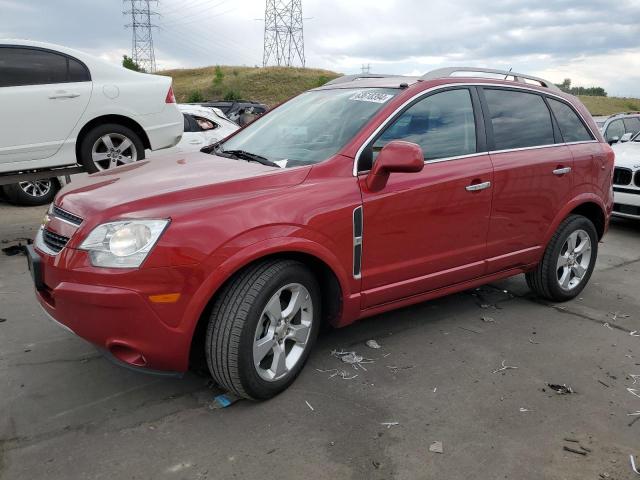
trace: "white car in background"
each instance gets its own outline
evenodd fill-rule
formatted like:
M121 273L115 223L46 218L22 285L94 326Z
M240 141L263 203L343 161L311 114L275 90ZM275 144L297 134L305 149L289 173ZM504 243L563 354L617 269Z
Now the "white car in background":
M181 141L173 147L155 152L148 157L174 152L187 152L198 151L202 148L222 140L240 128L239 126L227 118L219 109L188 104L179 104L178 108L182 112L184 120L184 132Z
M95 172L145 158L145 149L155 150L171 147L180 141L183 129L183 118L175 103L171 77L138 73L71 49L51 44L24 40L0 40L0 173L21 172L80 164L89 172Z
M622 143L616 143L612 145L615 155L615 165L613 182L614 196L614 209L613 214L618 216L636 219L640 219L640 133L636 133L628 142Z

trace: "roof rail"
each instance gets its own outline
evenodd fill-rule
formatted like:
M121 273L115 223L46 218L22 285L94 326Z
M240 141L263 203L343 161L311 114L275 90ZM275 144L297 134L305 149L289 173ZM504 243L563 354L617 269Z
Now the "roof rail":
M526 80L531 80L538 83L542 86L557 91L562 91L554 84L544 79L533 76L505 70L483 68L481 67L446 67L429 71L420 78L427 80L450 77L457 72L482 73L487 73L501 75L505 75L505 81L509 77L513 78L515 82L526 83ZM465 75L472 77L478 75Z
M403 75L391 74L384 74L366 73L361 74L344 75L331 80L323 85L332 85L344 83L358 80L363 79L381 78L396 77L400 77Z

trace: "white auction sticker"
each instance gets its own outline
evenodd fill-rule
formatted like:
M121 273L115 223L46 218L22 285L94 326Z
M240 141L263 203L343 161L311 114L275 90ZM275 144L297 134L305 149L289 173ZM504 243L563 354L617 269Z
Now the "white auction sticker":
M393 95L384 93L363 90L352 95L349 100L369 102L376 103L384 103L394 96Z

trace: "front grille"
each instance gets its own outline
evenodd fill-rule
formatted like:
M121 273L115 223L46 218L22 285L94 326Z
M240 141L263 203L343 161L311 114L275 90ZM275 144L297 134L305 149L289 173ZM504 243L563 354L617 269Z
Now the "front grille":
M636 171L634 179L634 184L639 187L640 187L640 170L639 170L637 171Z
M68 221L68 222L78 226L82 223L83 219L80 217L64 210L54 205L52 211L53 215L61 219Z
M45 228L42 233L43 233L43 240L49 249L56 253L60 252L68 242L69 238L61 235L56 234Z
M613 184L618 185L630 185L633 175L631 170L629 169L619 167L615 167L614 172L613 180Z

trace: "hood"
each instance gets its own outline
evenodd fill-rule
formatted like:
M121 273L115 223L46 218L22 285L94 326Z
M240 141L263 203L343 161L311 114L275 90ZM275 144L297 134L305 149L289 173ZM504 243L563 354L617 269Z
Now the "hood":
M123 215L161 208L169 215L178 208L197 200L215 201L228 196L234 197L264 190L294 185L303 182L311 167L301 167L290 169L280 169L242 160L236 160L198 152L193 152L157 157L97 173L71 182L57 196L55 204L67 211L85 218L107 211L112 215L117 214Z
M617 143L611 146L615 154L615 166L629 168L635 170L640 169L640 142L632 141L633 142Z

